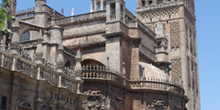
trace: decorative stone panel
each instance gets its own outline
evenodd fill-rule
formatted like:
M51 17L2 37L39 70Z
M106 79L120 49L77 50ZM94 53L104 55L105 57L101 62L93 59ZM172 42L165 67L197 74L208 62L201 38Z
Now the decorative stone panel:
M177 22L171 22L170 25L170 45L173 49L173 46L175 48L180 47L180 26L179 21L175 21Z
M178 7L174 7L172 8L168 8L155 11L154 10L146 13L144 14L143 15L144 18L151 18L161 16L170 15L179 13L179 8Z
M179 82L180 81L181 73L182 75L181 68L181 59L179 58L175 59L171 59L171 66L172 70L171 71L171 78L173 82Z

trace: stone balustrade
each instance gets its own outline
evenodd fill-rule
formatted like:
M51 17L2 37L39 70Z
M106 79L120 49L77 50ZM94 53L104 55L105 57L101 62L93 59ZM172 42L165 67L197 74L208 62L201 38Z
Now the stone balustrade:
M116 19L116 15L111 15L110 18L111 21L115 21Z
M184 92L183 88L175 84L169 83L171 82L164 81L160 79L149 79L151 80L147 79L149 80L140 80L130 81L130 87L133 89L147 89L158 90L167 91L171 91L179 93L184 94Z
M37 80L45 81L54 86L65 88L73 92L76 92L79 87L77 87L78 83L74 78L74 74L73 70L68 69L68 71L71 71L71 73L60 73L58 72L54 69L47 66L44 65L46 64L38 64L34 63L34 62L22 57L21 55L12 55L10 52L6 51L0 50L0 68L4 68L4 69L16 72L20 74L22 74L28 77L33 78Z
M116 82L117 84L121 84L122 85L127 86L131 89L135 89L152 90L156 90L169 91L176 92L182 94L184 94L184 90L183 89L180 85L171 83L172 82L168 82L165 80L149 78L133 79L128 79L124 78L116 73L105 69L105 67L98 65L83 65L83 67L82 78L85 80L100 80Z
M131 28L133 27L137 27L137 22L135 21L129 21L128 23L127 21L127 26Z
M101 18L106 17L106 15L105 11L97 11L99 12L95 12L84 14L74 16L64 17L66 18L55 19L56 26L57 25L59 25L71 23L83 21L88 21L89 20Z

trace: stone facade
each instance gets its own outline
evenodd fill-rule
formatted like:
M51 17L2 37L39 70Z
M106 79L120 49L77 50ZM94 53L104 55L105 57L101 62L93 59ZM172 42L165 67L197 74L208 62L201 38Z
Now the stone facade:
M0 76L1 87L0 91L2 99L0 103L1 109L12 110L12 109L51 110L127 110L199 110L199 104L195 103L195 108L191 107L191 102L186 103L192 99L188 93L188 89L185 89L185 76L182 76L185 70L185 62L181 56L182 48L187 44L182 45L182 37L187 31L182 31L185 24L184 20L177 20L165 22L163 17L157 17L157 21L151 16L158 16L167 12L172 17L178 17L183 15L178 12L184 10L184 6L181 8L173 6L165 9L173 9L170 11L162 10L156 13L146 13L148 7L138 7L138 18L126 9L124 0L92 0L91 12L85 14L66 17L60 13L55 11L46 4L46 0L36 0L35 8L24 11L18 11L12 27L13 28L12 39L8 39L6 44L2 39L1 45L4 45L0 51L1 77ZM187 76L187 81L192 79L193 83L189 83L195 90L200 89L195 84L198 79L198 75L193 74L194 81L191 76ZM138 6L142 6L143 1L138 1ZM188 56L188 64L193 57ZM192 51L196 54L195 47ZM198 68L194 64L193 69ZM149 21L154 20L153 24ZM192 35L189 31L188 36Z

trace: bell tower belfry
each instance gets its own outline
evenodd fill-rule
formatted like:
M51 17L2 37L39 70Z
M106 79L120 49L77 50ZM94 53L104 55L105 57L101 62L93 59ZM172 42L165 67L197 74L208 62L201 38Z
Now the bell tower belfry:
M187 109L200 110L200 92L199 85L198 68L197 45L196 31L196 27L195 7L194 0L137 0L137 9L138 17L142 22L146 22L149 29L155 32L157 29L158 21L162 20L161 21L166 35L167 35L168 45L168 55L171 63L170 67L171 67L170 77L173 82L180 82L182 79L185 93L189 99L187 105Z

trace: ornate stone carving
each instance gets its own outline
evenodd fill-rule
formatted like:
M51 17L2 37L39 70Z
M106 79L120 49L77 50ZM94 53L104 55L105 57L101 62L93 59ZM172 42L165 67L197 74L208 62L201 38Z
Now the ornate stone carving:
M86 37L76 38L69 41L66 41L66 43L71 45L72 46L85 45L92 44L96 43L105 42L105 38L103 37L98 36L94 36L92 37Z
M174 22L170 23L170 43L172 49L174 47L175 48L179 47L180 49L180 26L179 21Z
M171 66L172 70L171 71L171 78L173 82L179 82L180 78L181 75L182 77L181 66L181 59L179 58L175 59L171 59Z
M104 110L108 109L106 107L106 99L100 92L102 91L97 90L95 91L89 90L85 92L88 96L88 97L87 99L83 101L84 109L95 110Z

